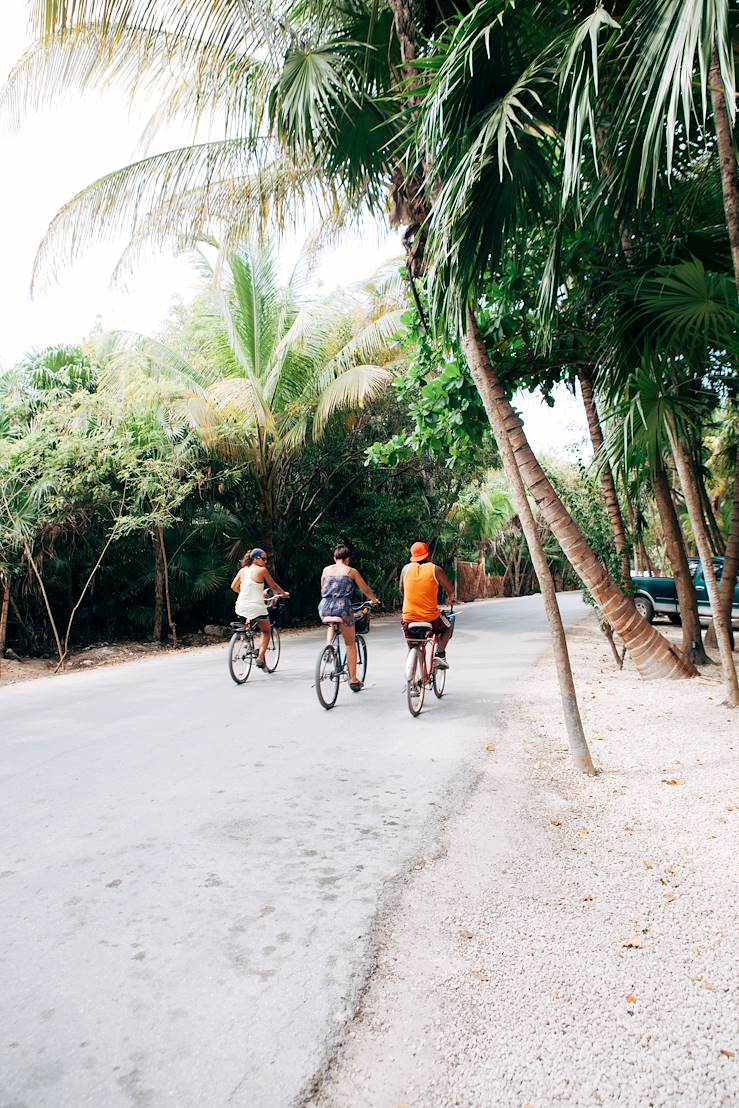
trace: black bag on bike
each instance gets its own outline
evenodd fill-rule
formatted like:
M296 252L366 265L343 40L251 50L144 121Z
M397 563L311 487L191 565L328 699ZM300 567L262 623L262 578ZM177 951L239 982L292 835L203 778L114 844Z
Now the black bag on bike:
M356 633L364 635L368 634L370 630L370 612L369 607L365 607L360 611L356 612L355 619L355 629Z

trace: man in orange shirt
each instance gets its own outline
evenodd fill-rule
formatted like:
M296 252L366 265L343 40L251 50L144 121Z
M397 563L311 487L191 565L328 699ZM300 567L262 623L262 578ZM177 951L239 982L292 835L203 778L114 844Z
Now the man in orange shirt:
M403 597L402 624L407 640L409 623L426 622L431 623L432 631L440 636L434 662L440 670L449 668L446 658L446 646L452 634L453 627L447 617L441 613L438 600L439 586L443 588L449 602L453 606L456 601L454 588L444 571L430 560L430 551L426 542L415 542L410 549L410 562L404 566L400 574L399 587Z

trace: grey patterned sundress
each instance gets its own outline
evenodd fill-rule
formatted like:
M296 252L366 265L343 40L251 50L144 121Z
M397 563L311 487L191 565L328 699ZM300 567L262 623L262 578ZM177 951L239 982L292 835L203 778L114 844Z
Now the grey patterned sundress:
M355 584L353 579L348 575L337 576L327 575L324 579L322 589L322 597L318 609L321 618L328 616L340 617L345 625L354 625L355 618L351 603Z

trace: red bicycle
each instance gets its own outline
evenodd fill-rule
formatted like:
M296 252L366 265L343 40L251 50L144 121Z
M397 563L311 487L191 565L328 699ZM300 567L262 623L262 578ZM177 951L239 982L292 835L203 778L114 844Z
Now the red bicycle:
M434 663L440 635L432 632L432 625L428 622L411 622L408 626L408 631L411 638L409 651L406 663L406 691L408 708L412 716L417 717L423 708L426 688L433 689L434 695L439 699L444 695L447 670L438 668ZM456 617L454 611L451 609L444 612L453 626Z

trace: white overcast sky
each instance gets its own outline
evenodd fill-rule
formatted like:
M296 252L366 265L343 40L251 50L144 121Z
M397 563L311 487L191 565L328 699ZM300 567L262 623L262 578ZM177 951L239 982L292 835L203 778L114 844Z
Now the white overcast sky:
M98 316L105 329L126 329L147 333L158 330L174 298L190 299L199 281L186 261L167 257L143 263L126 292L109 288L109 276L122 244L107 244L90 252L52 288L30 300L29 285L35 251L49 221L62 204L91 181L131 160L147 112L132 113L123 98L96 93L67 99L53 109L26 117L18 133L10 133L0 120L0 212L4 258L0 270L0 369L9 367L28 351L55 343L78 342L88 335ZM518 397L534 449L567 458L590 452L582 446L587 437L581 404L561 387L553 411L533 397ZM363 237L353 236L324 254L318 269L318 280L326 289L362 279L399 252L397 237L369 227ZM3 13L3 34L0 40L0 77L3 81L28 44L26 0L6 0Z

